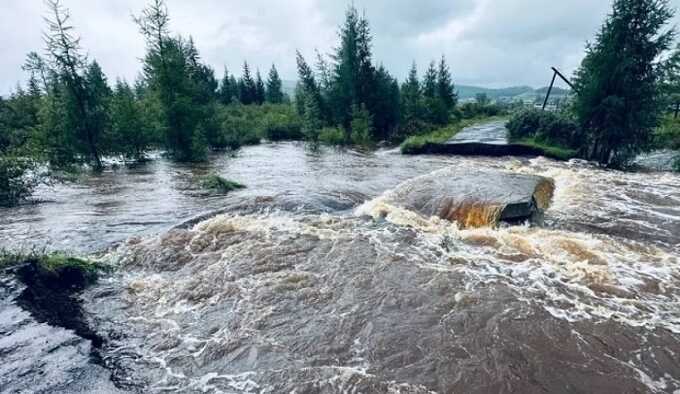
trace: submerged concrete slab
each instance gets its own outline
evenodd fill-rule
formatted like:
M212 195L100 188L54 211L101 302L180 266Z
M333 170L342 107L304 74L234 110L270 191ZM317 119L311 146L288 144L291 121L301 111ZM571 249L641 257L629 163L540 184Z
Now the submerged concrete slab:
M494 226L501 221L519 221L531 218L548 208L554 189L553 180L544 177L490 170L474 170L451 167L407 181L385 195L385 202L391 205L413 211L427 218L435 216L444 219L457 222L463 228L473 227Z

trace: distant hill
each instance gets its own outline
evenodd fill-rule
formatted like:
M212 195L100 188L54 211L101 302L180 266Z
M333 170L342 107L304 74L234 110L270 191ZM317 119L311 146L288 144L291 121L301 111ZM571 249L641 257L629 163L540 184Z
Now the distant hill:
M552 95L566 95L570 93L571 92L570 90L557 87L553 87L551 94ZM539 94L543 94L543 95L547 93L549 87L545 87L537 89L534 91Z
M513 97L524 94L531 93L535 90L528 86L520 86L504 88L488 88L466 85L456 85L460 100L470 99L474 99L477 94L485 93L491 99L503 97Z
M484 93L491 99L505 98L532 99L537 96L543 96L546 94L548 87L544 87L536 89L529 86L516 86L504 88L489 88L467 85L458 85L457 83L456 88L460 100L470 100L475 98L477 94ZM282 80L282 90L293 99L295 88L297 81L289 80ZM563 96L569 94L569 90L557 87L553 87L552 96Z
M477 94L484 93L491 99L506 98L529 98L534 97L537 95L544 95L547 93L548 87L544 87L537 89L527 86L519 86L504 88L488 88L466 85L455 85L459 95L459 99L464 100L474 99ZM552 95L557 96L563 96L569 94L569 90L557 87L553 87Z

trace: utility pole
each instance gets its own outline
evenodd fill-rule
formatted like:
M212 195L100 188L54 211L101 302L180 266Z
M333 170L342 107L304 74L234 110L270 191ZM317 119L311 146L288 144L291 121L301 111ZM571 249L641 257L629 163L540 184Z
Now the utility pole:
M578 92L574 85L558 70L554 67L550 67L554 72L553 76L542 107L542 110L545 110L546 107L556 79L559 76L574 92L578 93ZM676 114L677 116L677 112L676 110Z

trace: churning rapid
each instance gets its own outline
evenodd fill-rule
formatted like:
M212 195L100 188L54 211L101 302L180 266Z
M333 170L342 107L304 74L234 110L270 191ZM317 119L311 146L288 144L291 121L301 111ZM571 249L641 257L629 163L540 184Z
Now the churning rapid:
M441 157L404 157L391 150L373 154L312 152L292 143L248 148L239 157L218 159L212 167L189 171L166 164L154 169L163 186L144 184L150 170L128 170L115 193L86 191L86 202L77 208L53 195L54 204L3 211L2 243L31 238L59 245L71 242L80 250L90 250L89 237L109 242L103 259L119 269L82 295L88 323L105 341L99 354L120 390L163 392L310 393L587 392L610 393L680 392L680 175L660 172L630 173L604 170L579 161L564 163L543 159ZM481 195L498 186L501 177L532 183L531 202L543 213L537 221L509 224L498 222L504 207L495 194L475 206L469 197L438 199L436 185L447 184L450 192L460 186L448 181L468 175L475 181L464 187ZM168 179L189 179L187 172L211 170L248 185L248 189L226 198L205 197L186 187L174 187ZM2 366L4 387L11 391L26 389L42 367L34 366L34 375ZM120 192L132 198L96 221L87 210ZM153 203L168 214L153 220L162 224L144 233L133 219ZM53 235L45 230L49 212L61 209L73 231ZM150 194L133 192L143 186Z

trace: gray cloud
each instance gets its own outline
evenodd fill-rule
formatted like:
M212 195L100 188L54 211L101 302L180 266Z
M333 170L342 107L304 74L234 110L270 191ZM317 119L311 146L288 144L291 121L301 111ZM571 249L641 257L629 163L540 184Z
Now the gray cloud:
M585 41L592 38L610 7L608 0L573 0L558 2L533 0L355 0L354 5L368 16L374 35L374 56L400 79L405 76L412 60L416 60L421 71L429 61L444 54L451 65L456 82L489 86L527 85L540 86L546 84L550 76L549 67L556 66L571 74L583 57ZM193 36L204 59L221 74L223 66L239 73L244 59L264 73L274 62L285 79L295 79L294 53L297 48L310 58L317 47L322 53L330 52L335 44L338 25L343 20L346 3L334 0L293 0L289 1L251 0L246 2L233 0L168 0L173 30L178 33ZM140 69L140 59L144 53L144 44L130 16L145 7L142 0L113 0L109 1L63 0L64 5L71 9L74 24L82 39L82 44L92 58L96 58L112 80L118 77L134 79ZM43 49L41 33L45 8L41 0L3 0L0 6L0 93L7 93L25 76L20 68L28 51ZM680 9L680 0L672 0L673 5Z

